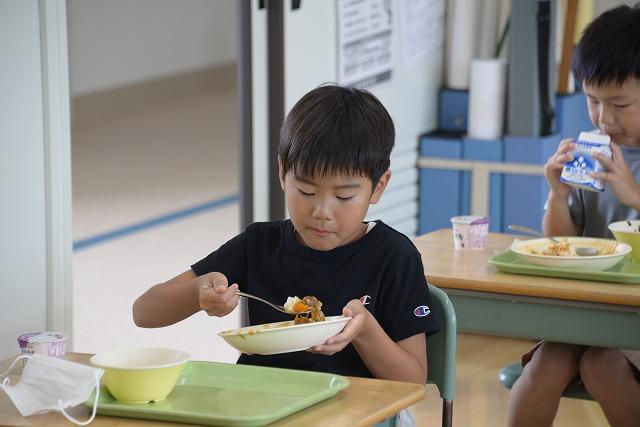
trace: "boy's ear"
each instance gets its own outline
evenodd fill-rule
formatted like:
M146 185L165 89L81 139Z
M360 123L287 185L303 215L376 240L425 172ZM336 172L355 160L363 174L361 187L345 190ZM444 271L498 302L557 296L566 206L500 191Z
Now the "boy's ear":
M383 174L375 186L372 195L370 199L370 204L374 204L378 203L391 178L391 171L387 169Z
M281 160L280 156L278 154L278 173L279 179L281 186L281 188L284 192L285 190L285 175L283 172Z

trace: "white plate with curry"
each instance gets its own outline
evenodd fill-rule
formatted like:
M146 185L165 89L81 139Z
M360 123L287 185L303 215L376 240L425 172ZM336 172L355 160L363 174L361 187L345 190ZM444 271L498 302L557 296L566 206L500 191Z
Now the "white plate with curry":
M225 341L242 353L266 355L302 351L314 346L323 344L330 338L341 332L351 317L339 316L329 316L323 321L299 324L294 324L294 320L252 326L225 331L218 333Z
M553 243L548 238L544 238L520 241L515 239L510 249L522 260L532 264L549 267L572 268L600 271L607 270L622 261L631 251L631 247L627 244L608 239L604 239L585 237L554 237L560 243ZM575 252L576 247L596 248L596 255L590 256L578 256Z

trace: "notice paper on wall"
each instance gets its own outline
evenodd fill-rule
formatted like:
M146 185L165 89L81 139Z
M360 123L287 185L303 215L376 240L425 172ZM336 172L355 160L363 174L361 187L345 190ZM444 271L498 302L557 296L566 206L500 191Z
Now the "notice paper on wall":
M338 52L339 82L344 85L355 86L363 88L372 86L385 81L390 80L392 71L392 2L383 0L338 0Z
M445 0L399 0L399 6L400 28L402 32L402 41L404 56L404 66L410 68L425 59L432 53L438 51L443 47L444 39Z

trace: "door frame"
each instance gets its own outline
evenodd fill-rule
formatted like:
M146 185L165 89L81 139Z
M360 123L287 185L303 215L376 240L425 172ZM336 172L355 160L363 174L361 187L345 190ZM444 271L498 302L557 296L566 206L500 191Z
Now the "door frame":
M241 229L258 220L274 221L284 219L286 214L283 194L279 184L277 155L280 136L280 129L285 116L284 69L284 0L238 0L237 6L238 74L240 168L240 190L241 194L240 221ZM253 29L259 23L252 20L252 16L258 16L257 22L264 18L259 27L265 33L255 34ZM262 93L255 85L256 81L267 86L266 93ZM266 140L266 147L261 146L256 150L256 144L264 144ZM253 49L256 42L264 44ZM262 135L255 132L265 132L266 138ZM266 198L261 194L266 189ZM254 108L257 104L265 108ZM253 125L258 120L258 126Z
M66 0L39 0L39 24L40 28L43 101L43 130L45 185L46 250L47 330L72 332L73 323L72 294L72 206L71 173L70 103L69 84Z

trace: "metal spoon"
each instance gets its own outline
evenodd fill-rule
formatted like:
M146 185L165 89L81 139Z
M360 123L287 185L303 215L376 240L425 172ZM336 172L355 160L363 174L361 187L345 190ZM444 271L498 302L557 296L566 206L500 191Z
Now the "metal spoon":
M236 294L237 295L242 297L254 299L269 305L277 310L287 314L291 314L292 315L309 313L310 311L299 312L295 312L287 311L284 306L275 304L272 303L259 297L243 292L237 291Z
M509 225L508 229L521 232L528 234L533 235L540 237L545 237L555 243L560 243L558 240L550 236L545 236L541 233L531 228L517 225ZM598 251L596 248L588 247L578 247L570 245L574 247L575 251L578 256L592 256L597 255Z
M275 304L254 295L239 291L236 291L236 295L243 297L257 300L264 303L281 312L292 315L303 314L309 313L311 311L293 312L287 311L284 306ZM207 288L214 288L210 286L203 285L202 287L206 289Z

